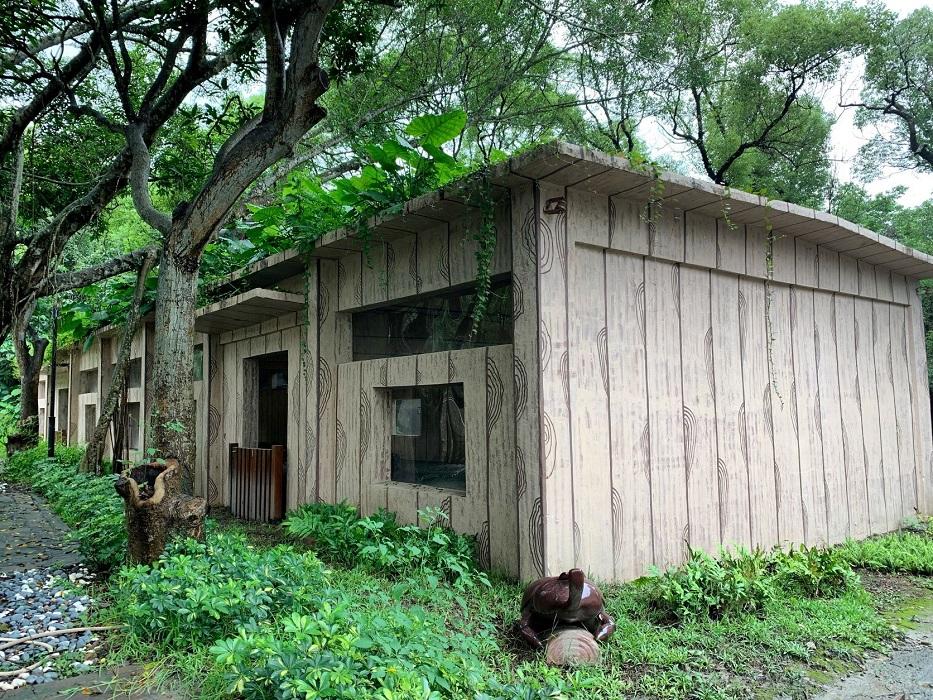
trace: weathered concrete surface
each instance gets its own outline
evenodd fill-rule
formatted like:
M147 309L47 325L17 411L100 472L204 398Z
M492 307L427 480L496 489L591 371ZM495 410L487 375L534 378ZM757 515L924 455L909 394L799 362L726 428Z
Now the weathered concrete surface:
M80 563L77 544L68 537L69 529L56 515L49 510L44 499L35 494L11 485L5 485L5 489L0 490L0 573L48 568L66 570Z
M905 638L889 655L869 660L864 671L839 680L815 697L820 700L933 700L933 601L912 617L912 626Z

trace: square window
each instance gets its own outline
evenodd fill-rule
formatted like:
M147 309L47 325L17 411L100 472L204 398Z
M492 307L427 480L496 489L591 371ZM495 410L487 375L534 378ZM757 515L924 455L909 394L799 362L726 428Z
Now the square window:
M423 485L464 492L466 488L464 397L463 383L393 388L389 390L392 411L391 462L391 477L393 481Z

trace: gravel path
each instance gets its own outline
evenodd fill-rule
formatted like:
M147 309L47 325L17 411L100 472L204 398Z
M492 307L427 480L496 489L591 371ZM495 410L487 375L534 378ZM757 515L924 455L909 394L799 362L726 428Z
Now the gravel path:
M0 483L0 692L27 685L36 685L57 680L62 673L86 672L94 667L98 638L90 632L44 636L38 640L42 644L22 644L2 649L6 643L42 632L84 626L83 617L92 601L83 589L93 578L81 565L77 547L67 536L68 527L49 511L40 496Z

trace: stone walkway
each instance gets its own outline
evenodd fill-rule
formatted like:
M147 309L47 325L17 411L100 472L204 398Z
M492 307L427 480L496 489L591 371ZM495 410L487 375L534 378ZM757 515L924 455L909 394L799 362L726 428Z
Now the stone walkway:
M49 511L41 497L19 488L4 484L0 493L0 574L42 568L66 570L79 564L80 560L77 545L67 537L68 527L55 515Z
M81 625L80 617L90 599L67 581L80 587L86 578L77 544L68 535L69 529L48 507L43 498L25 489L0 482L0 637L9 638L48 628L52 625ZM0 694L6 700L48 700L79 696L170 700L176 697L170 693L132 689L139 669L131 666L117 669L95 670L91 665L78 663L74 670L82 669L81 675L56 679L57 673L42 673L42 666L31 672L25 685L10 690L11 678L0 679ZM90 633L61 637L44 637L58 652L65 653L94 648L99 642ZM25 665L47 653L28 645L0 653L0 662ZM58 577L63 583L53 583L51 577Z

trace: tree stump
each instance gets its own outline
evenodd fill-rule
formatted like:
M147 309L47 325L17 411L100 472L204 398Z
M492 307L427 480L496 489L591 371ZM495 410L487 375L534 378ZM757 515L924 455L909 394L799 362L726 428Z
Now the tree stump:
M168 542L175 536L190 537L203 540L206 499L185 494L181 490L181 468L177 460L169 459L165 464L157 463L142 464L131 469L129 475L121 475L114 486L124 501L129 559L131 563L151 564L160 556Z

